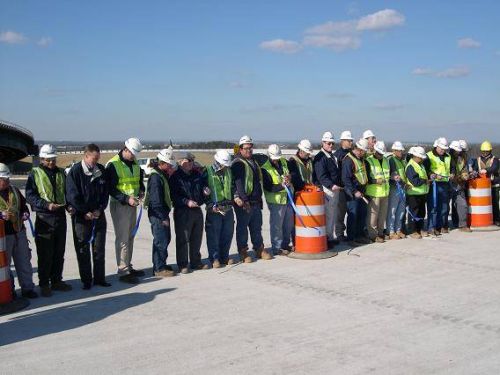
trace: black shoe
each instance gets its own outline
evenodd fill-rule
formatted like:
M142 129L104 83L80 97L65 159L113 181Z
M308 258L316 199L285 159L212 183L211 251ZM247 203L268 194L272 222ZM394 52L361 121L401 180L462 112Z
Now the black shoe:
M22 291L22 297L29 298L29 299L33 299L38 297L38 294L33 290L24 290L26 291Z
M137 277L132 274L126 274L119 277L119 281L126 283L133 284L139 284L140 282L141 281Z
M52 291L50 287L51 286L46 285L44 286L40 286L41 291L41 295L44 297L51 297L52 295Z
M101 281L99 282L94 282L94 285L99 286L105 287L109 287L113 285L105 281Z
M145 276L145 272L141 270L136 270L132 268L129 271L130 274L136 276L136 277L140 277Z
M337 240L340 242L348 242L348 238L346 236L342 235L338 236L337 235Z
M55 291L70 291L72 290L72 286L68 284L63 281L59 281L59 282L54 283L51 285L51 289Z
M339 244L339 241L334 239L335 240L328 240L327 243L328 248L330 249L334 247Z
M92 284L90 283L84 283L82 289L85 290L90 290L92 286Z

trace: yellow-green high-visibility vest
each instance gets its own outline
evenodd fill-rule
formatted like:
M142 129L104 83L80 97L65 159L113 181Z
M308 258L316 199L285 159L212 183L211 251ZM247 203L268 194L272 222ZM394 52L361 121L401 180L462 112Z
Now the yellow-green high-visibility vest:
M428 176L424 166L421 164L419 164L412 159L408 163L405 169L405 173L409 166L412 166L415 172L418 174L419 178L427 182L419 186L412 186L411 181L407 179L408 183L410 186L405 194L410 195L423 195L429 193L429 185L427 184Z
M390 170L389 163L386 157L382 157L380 161L373 156L370 156L366 159L370 166L370 173L372 180L381 179L384 181L381 185L373 183L369 183L366 188L366 195L373 197L387 197L389 194L389 188Z
M435 155L433 151L429 151L427 154L429 158L430 164L430 172L441 176L441 179L438 181L445 182L449 181L450 171L451 157L449 154L445 154L443 162L439 156Z
M65 175L63 171L59 168L57 168L56 175L56 190L54 195L53 186L47 174L43 169L39 167L34 167L32 171L35 183L39 194L42 199L50 203L62 204L66 204L65 195Z
M388 156L388 161L393 160L396 166L396 170L398 175L400 176L402 181L405 183L406 183L407 179L406 177L405 170L407 164L406 160L399 159L399 158L394 155L393 155L389 157Z
M291 156L296 162L302 181L307 184L312 184L312 172L313 168L311 159L308 159L306 163L303 162L301 158L296 155Z
M353 161L355 168L355 169L354 173L357 180L363 186L367 184L368 180L366 169L365 165L363 161L357 158L351 153L350 152L346 155Z
M225 168L223 172L223 177L219 174L215 172L213 166L208 166L206 170L208 179L208 185L211 191L209 198L211 203L216 204L225 201L232 201L232 177L230 168Z
M253 185L254 172L248 161L243 158L244 157L239 157L233 160L233 162L242 162L245 168L245 194L250 195L253 191L254 186ZM260 183L262 184L262 176L260 168L256 165L259 176Z
M7 211L15 215L11 222L15 231L15 232L19 232L22 225L20 204L21 200L19 196L19 193L17 189L11 186L8 193L8 204L0 195L0 211Z
M158 174L160 177L163 184L164 194L164 201L170 210L172 207L172 202L170 192L170 190L167 178L161 173L159 173L156 169L152 169L150 176L150 179L153 174ZM149 203L149 184L148 186L148 190L147 190L144 202L144 207L148 209Z
M108 164L112 163L114 167L118 177L117 190L126 195L135 197L139 197L140 183L140 168L137 162L134 159L131 171L128 165L121 160L119 155L115 155L114 157L109 160Z
M271 203L275 204L286 205L287 203L287 193L285 189L281 191L277 192L269 192L265 190L264 191L265 198L267 203ZM277 170L271 162L268 160L263 164L262 169L266 170L270 176L273 184L281 184L283 181L283 176L279 174ZM282 167L283 171L283 175L288 175L289 173L287 162L285 158L280 158L279 161ZM293 192L293 187L290 185L289 189Z

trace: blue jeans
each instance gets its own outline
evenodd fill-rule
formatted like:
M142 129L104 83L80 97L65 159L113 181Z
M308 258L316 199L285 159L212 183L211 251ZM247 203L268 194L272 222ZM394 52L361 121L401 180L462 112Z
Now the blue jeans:
M251 205L249 211L239 207L235 207L235 211L237 220L236 231L236 239L238 250L248 247L248 231L249 229L252 243L254 249L258 249L263 246L262 229L262 210L259 205Z
M153 217L149 217L152 232L153 236L152 253L153 268L153 272L158 272L164 270L167 266L166 262L168 254L167 248L171 240L171 231L170 226L168 227L164 226L159 218Z
M349 241L365 237L364 229L366 224L367 212L367 206L365 202L360 198L354 198L347 201L347 237Z
M396 187L391 185L389 195L389 200L387 215L387 231L390 233L395 233L402 230L402 227L405 214L405 210L406 206L404 198L399 195Z
M268 203L268 207L270 212L270 230L272 249L273 253L277 254L280 249L287 249L290 243L294 224L294 213L292 207L288 204L284 205Z
M207 211L205 224L208 252L210 261L218 260L223 263L227 263L229 256L229 252L234 231L234 216L232 208L231 210L227 211L224 216L218 213L211 212Z
M450 187L448 182L435 182L436 190L436 202L434 202L434 184L431 184L427 198L428 215L427 226L428 230L430 231L434 229L439 230L443 228L448 228L448 221L450 197L449 191Z

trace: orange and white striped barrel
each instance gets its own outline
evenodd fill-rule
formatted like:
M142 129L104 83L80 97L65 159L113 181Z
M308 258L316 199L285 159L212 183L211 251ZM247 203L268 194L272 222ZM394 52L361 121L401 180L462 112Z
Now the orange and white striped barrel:
M0 304L6 304L11 302L13 298L12 293L12 288L10 278L9 266L8 261L6 248L5 231L4 221L0 219Z
M326 231L326 220L324 198L324 194L322 190L313 185L306 185L304 189L296 193L296 206L300 219L296 214L295 221L295 251L288 255L293 258L306 259L324 259L338 254L328 250Z
M493 222L491 188L491 180L483 174L480 177L469 181L469 222L471 227L487 227L493 225Z

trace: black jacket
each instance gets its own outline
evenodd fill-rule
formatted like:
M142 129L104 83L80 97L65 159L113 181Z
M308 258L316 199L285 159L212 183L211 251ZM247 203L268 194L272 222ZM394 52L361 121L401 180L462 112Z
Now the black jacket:
M356 191L360 191L361 193L365 193L366 186L359 184L359 183L355 176L355 166L353 162L350 157L345 157L342 164L342 179L343 185L345 189L346 197L349 201L350 200L354 199L354 195ZM365 160L363 160L364 165L365 163L365 169L367 164Z
M154 173L149 176L147 187L147 193L149 202L148 205L148 217L154 217L164 221L168 219L170 210L165 201L164 186L163 180L160 175ZM168 175L161 170L157 169L158 173L162 174L168 180ZM172 199L172 189L170 189L171 195Z
M109 162L106 167L106 179L107 181L109 194L118 201L124 205L128 205L128 195L124 194L117 189L118 180L119 180L117 173L113 164ZM140 167L140 186L139 191L142 196L145 192L144 177L144 171ZM120 158L130 169L132 171L133 162L124 159L122 155L123 150L118 153Z
M107 206L109 198L104 166L100 164L95 165L93 175L86 175L81 162L74 165L70 170L67 176L66 183L66 198L67 204L75 208L77 217L82 217L87 213L99 210L102 215Z
M288 161L288 166L289 172L291 176L291 181L295 191L299 191L303 189L306 183L303 181L298 167L297 162L292 156ZM308 159L301 159L305 166L310 159L311 158L306 158ZM297 153L297 155L296 156L300 158Z
M185 173L180 167L174 172L169 181L174 208L188 207L187 204L189 200L195 201L200 207L204 202L203 190L205 187L202 176L199 171L194 170L189 174Z
M31 172L28 177L25 189L26 199L29 204L34 212L51 215L65 216L65 212L64 208L61 208L56 211L48 211L49 202L48 202L41 198L36 185L33 172ZM53 190L55 193L56 189L56 176L58 172L63 173L64 176L64 171L59 168L51 169L40 165L41 169L46 172L52 184Z
M233 189L235 197L239 197L241 199L245 202L259 203L262 202L262 191L260 178L259 167L254 159L248 160L253 172L253 189L252 193L248 197L245 191L245 166L238 156L233 162L231 168L233 179Z
M330 189L334 186L332 185L342 186L341 173L337 160L332 152L329 158L321 149L314 158L313 165L313 181L315 184L323 186Z

